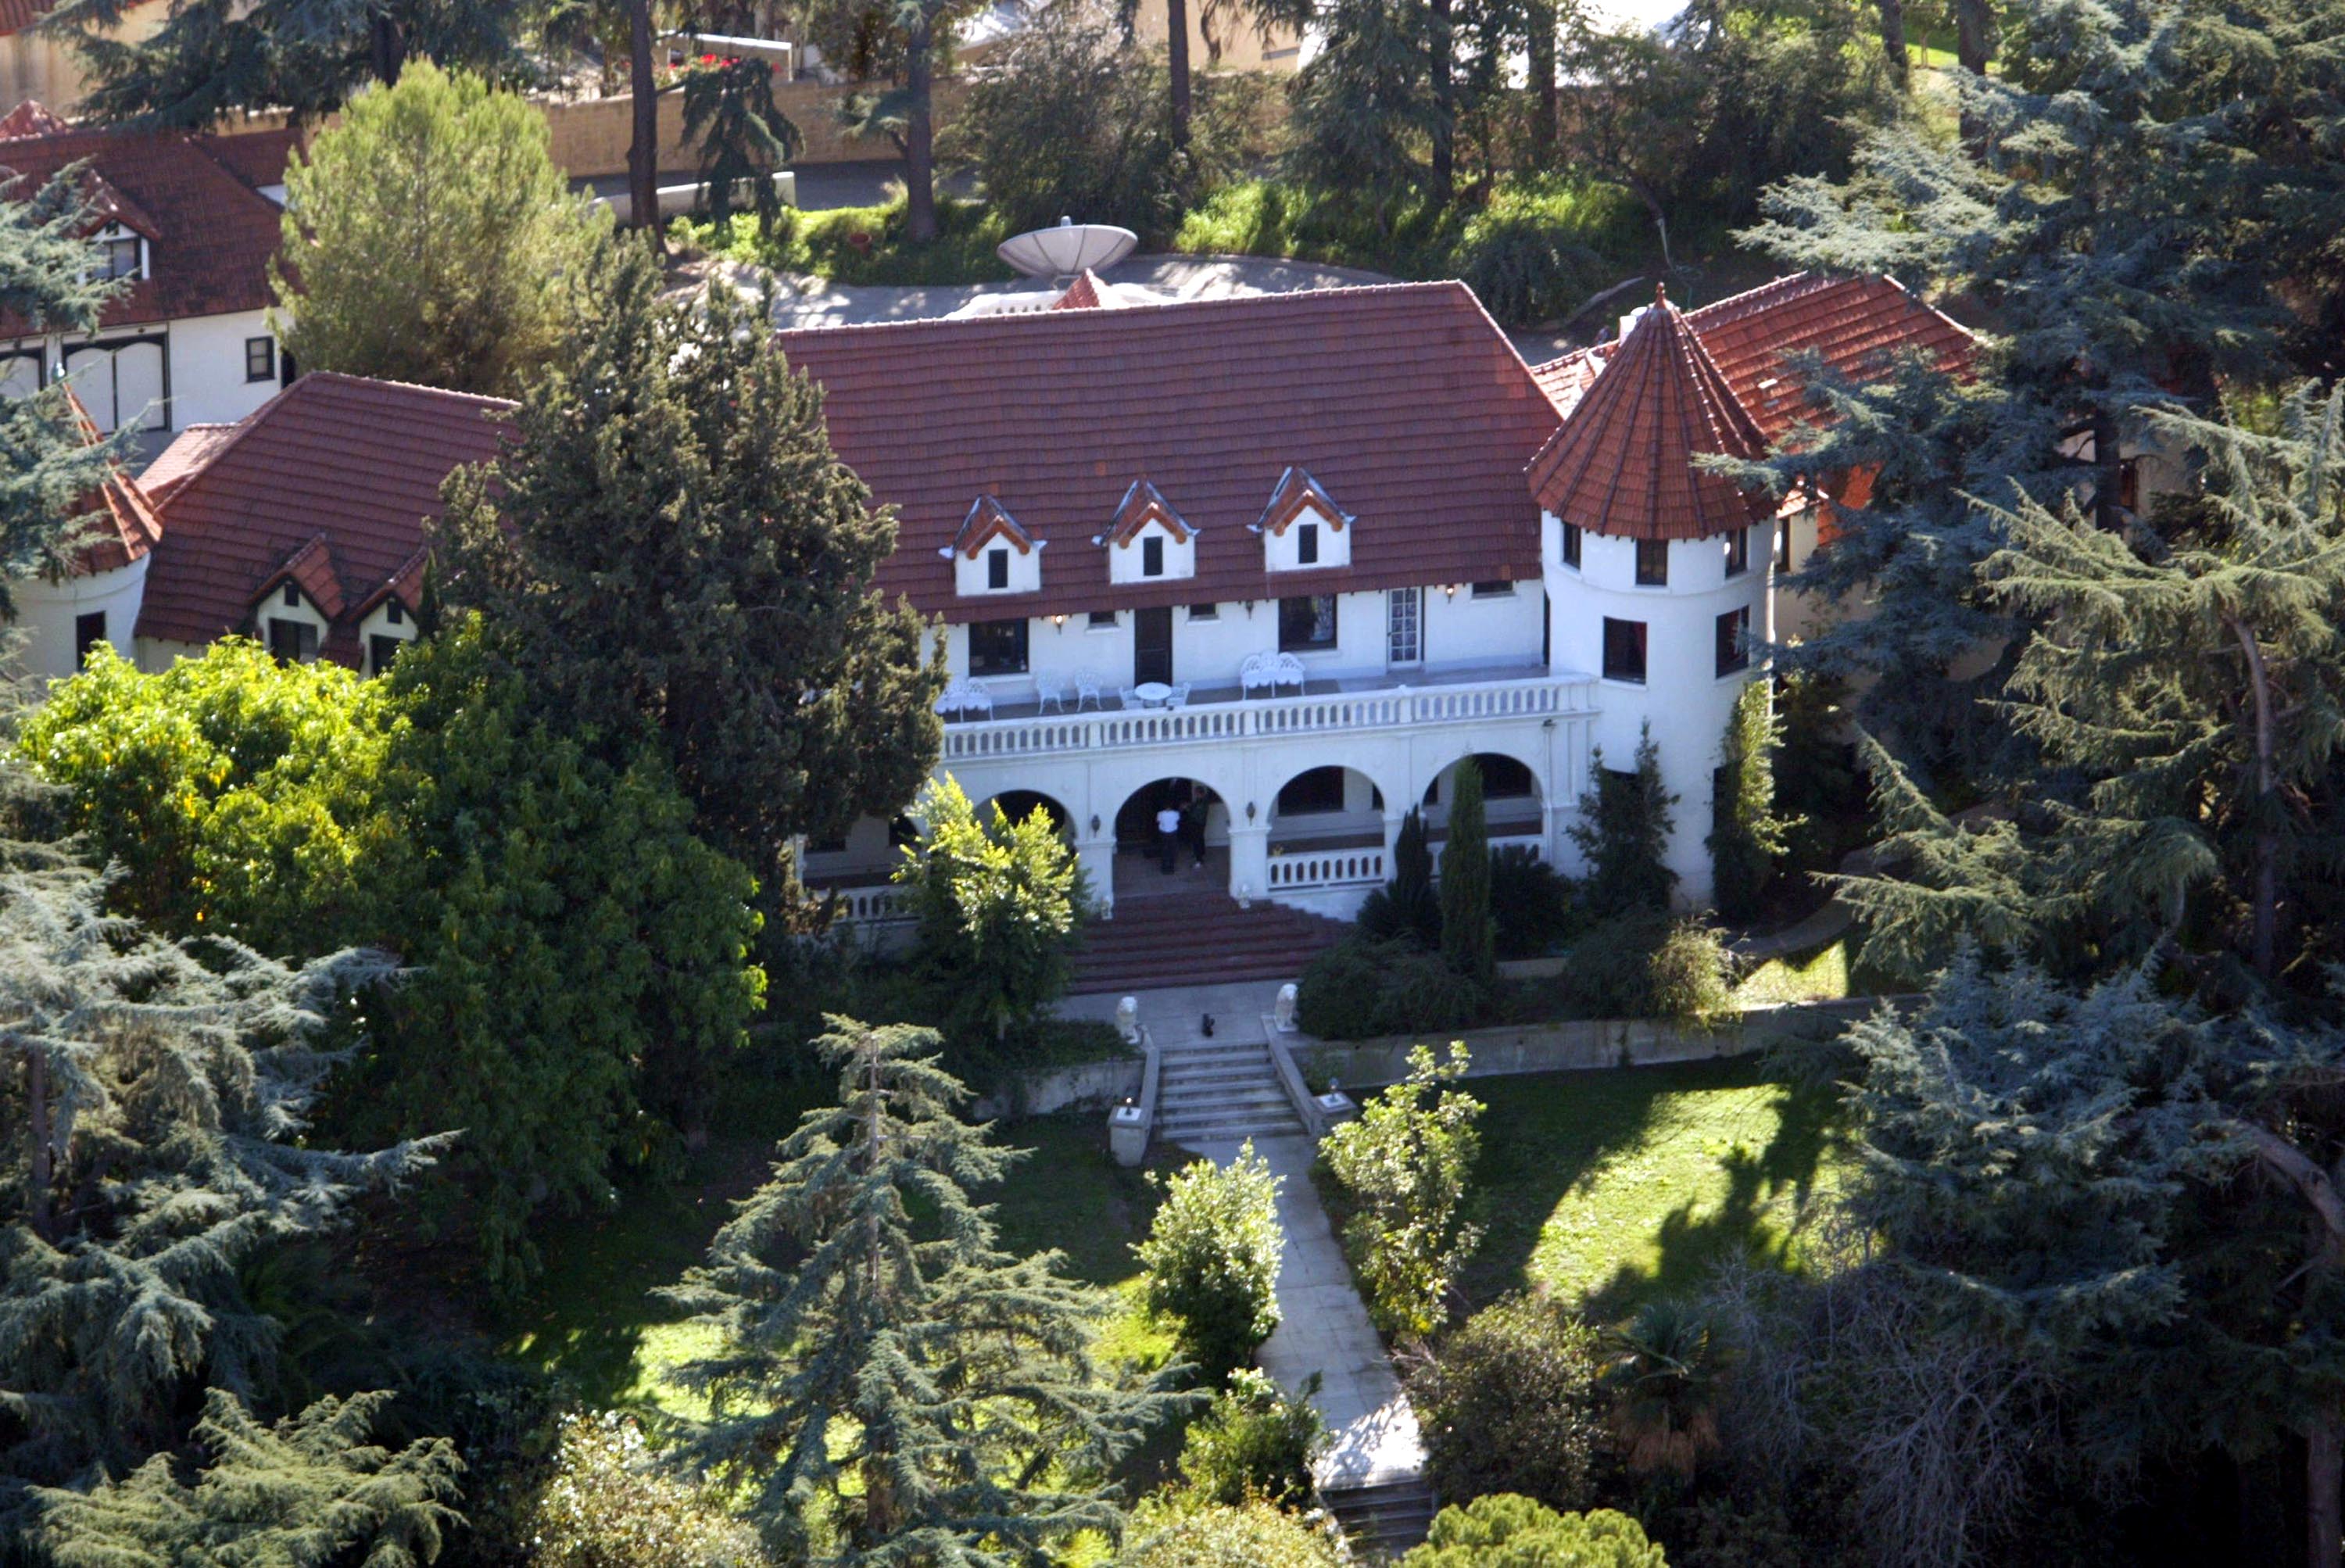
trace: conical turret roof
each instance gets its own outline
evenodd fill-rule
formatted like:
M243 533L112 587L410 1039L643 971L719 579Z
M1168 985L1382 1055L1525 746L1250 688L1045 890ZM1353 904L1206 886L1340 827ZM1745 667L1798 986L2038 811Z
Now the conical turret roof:
M1761 457L1767 443L1690 325L1659 290L1655 303L1629 332L1578 404L1528 467L1529 481L1540 505L1567 522L1599 535L1653 540L1695 539L1724 535L1767 515L1771 508L1763 495L1748 493L1724 475L1696 466L1699 454Z

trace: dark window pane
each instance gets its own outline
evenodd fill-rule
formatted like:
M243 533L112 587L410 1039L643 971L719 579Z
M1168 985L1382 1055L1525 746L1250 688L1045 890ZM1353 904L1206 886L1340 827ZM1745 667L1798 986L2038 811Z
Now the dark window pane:
M969 672L973 677L1024 674L1028 667L1029 622L1022 618L971 624L969 630Z
M1088 613L1087 621L1088 626L1093 628L1112 628L1117 625L1117 612L1111 610L1097 610Z
M1666 585L1668 579L1668 542L1657 540L1639 540L1636 545L1635 580L1638 585Z
M1487 581L1471 584L1472 597L1482 598L1503 596L1511 596L1514 592L1514 584L1509 581Z
M1215 604L1200 604L1188 606L1188 617L1194 622L1218 619L1218 609Z
M1748 644L1750 612L1748 606L1720 615L1716 620L1716 669L1720 677L1747 668L1750 661Z
M1603 675L1605 678L1641 683L1646 679L1647 627L1646 623L1605 617L1603 624Z
M1151 536L1142 540L1142 575L1151 577L1161 576L1164 569L1163 539L1160 536Z
M1299 564L1306 565L1316 564L1318 558L1318 525L1315 524L1298 524L1297 558Z
M268 646L272 657L284 663L306 663L315 660L318 649L318 627L309 623L271 616L268 623Z
M1728 535L1725 542L1725 575L1731 577L1743 574L1749 568L1749 529L1737 529Z
M75 662L76 669L85 664L91 650L107 640L107 617L105 612L99 611L77 616L75 624Z
M378 676L387 673L407 639L378 634L370 637L370 673Z
M1562 559L1565 565L1577 569L1581 565L1582 530L1577 525L1567 523L1562 524Z
M1010 561L1008 549L997 548L988 551L988 589L997 591L1008 588L1010 578Z
M1332 647L1336 644L1336 601L1333 596L1304 596L1279 600L1279 647L1284 652Z
M247 356L246 377L248 382L272 380L276 374L274 346L273 340L266 336L247 339L245 348Z

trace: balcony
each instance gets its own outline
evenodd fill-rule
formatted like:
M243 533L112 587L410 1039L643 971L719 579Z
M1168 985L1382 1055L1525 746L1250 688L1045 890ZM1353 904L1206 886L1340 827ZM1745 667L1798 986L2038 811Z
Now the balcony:
M941 757L945 765L1067 753L1227 743L1431 725L1593 713L1597 682L1591 676L1555 675L1541 667L1518 667L1513 671L1470 670L1446 675L1327 679L1328 691L1278 697L1244 697L1234 687L1198 694L1183 708L1010 713L989 719L947 722Z

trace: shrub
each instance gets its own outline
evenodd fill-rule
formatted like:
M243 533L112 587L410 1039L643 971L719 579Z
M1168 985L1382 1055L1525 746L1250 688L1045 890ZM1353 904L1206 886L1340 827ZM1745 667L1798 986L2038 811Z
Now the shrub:
M1233 1373L1227 1387L1188 1431L1179 1463L1183 1475L1200 1500L1233 1507L1257 1501L1277 1503L1309 1498L1314 1485L1309 1465L1325 1435L1324 1421L1310 1402L1320 1382L1315 1372L1302 1390L1289 1395L1258 1369L1245 1369Z
M1191 1500L1178 1496L1167 1502L1144 1504L1136 1513L1123 1550L1113 1561L1116 1568L1340 1568L1346 1562L1325 1525L1311 1522L1258 1500L1240 1505L1195 1505Z
M1509 1297L1474 1315L1409 1369L1409 1391L1422 1428L1430 1481L1441 1495L1466 1498L1498 1492L1520 1493L1556 1508L1578 1508L1589 1502L1590 1464L1601 1428L1594 1387L1597 1367L1594 1332L1547 1298Z
M563 1418L552 1470L527 1506L520 1539L531 1543L530 1562L543 1568L744 1568L768 1562L750 1528L730 1516L714 1492L660 1474L634 1419L614 1412L575 1414Z
M1387 1333L1425 1335L1445 1320L1450 1278L1479 1241L1479 1230L1460 1217L1467 1179L1479 1145L1474 1124L1484 1106L1474 1096L1450 1086L1464 1074L1469 1060L1462 1044L1452 1044L1446 1061L1437 1063L1429 1046L1413 1050L1408 1077L1375 1096L1358 1120L1337 1127L1323 1141L1321 1156L1350 1210L1342 1226L1345 1247L1377 1326Z
M1497 850L1492 857L1490 904L1497 926L1497 952L1501 958L1537 957L1577 933L1582 923L1579 886L1523 847L1510 846Z
M1595 784L1579 800L1580 820L1568 830L1588 863L1588 900L1591 911L1601 917L1669 909L1678 879L1664 860L1674 824L1673 809L1678 798L1664 789L1656 748L1648 726L1641 735L1631 771L1619 772L1604 768L1600 749L1591 770Z
M1148 1238L1133 1247L1146 1271L1145 1299L1149 1308L1180 1319L1179 1349L1215 1380L1245 1365L1279 1322L1274 1293L1283 1238L1274 1207L1280 1181L1248 1141L1235 1162L1225 1170L1201 1159L1168 1180Z
M1349 939L1316 956L1305 966L1298 992L1298 1023L1303 1031L1325 1039L1353 1039L1463 1028L1478 1020L1488 1003L1488 993L1473 981L1451 969L1442 957L1406 940L1376 942Z
M1773 759L1782 741L1782 727L1773 712L1771 688L1765 680L1752 680L1743 687L1726 728L1713 801L1713 827L1707 842L1712 857L1714 898L1722 918L1740 924L1756 921L1777 864L1788 847L1787 834L1798 823L1777 816Z
M1694 921L1673 921L1659 913L1629 914L1598 923L1577 941L1558 986L1558 998L1566 1012L1580 1017L1659 1019L1709 1024L1733 1012L1734 1001L1727 978L1729 961L1716 932Z
M1650 1541L1635 1520L1613 1510L1598 1510L1584 1513L1558 1513L1525 1496L1499 1493L1477 1498L1466 1507L1447 1507L1436 1518L1425 1543L1411 1550L1402 1560L1402 1568L1668 1568L1662 1549Z
M1429 947L1439 942L1442 914L1434 882L1432 860L1420 809L1413 806L1404 819L1394 847L1394 879L1385 887L1369 893L1355 920L1361 932L1375 941L1411 940Z

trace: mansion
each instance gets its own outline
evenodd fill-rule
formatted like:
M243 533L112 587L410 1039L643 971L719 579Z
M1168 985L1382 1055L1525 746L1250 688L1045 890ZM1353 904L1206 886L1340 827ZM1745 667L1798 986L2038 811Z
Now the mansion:
M1459 282L1142 304L1086 275L1035 309L781 333L789 361L823 385L833 446L898 518L898 543L877 585L909 601L941 636L950 675L939 773L1020 815L1041 805L1064 827L1103 906L1172 885L1156 855L1159 813L1184 813L1183 884L1343 916L1384 881L1404 814L1420 806L1437 848L1457 764L1479 759L1493 841L1568 867L1579 799L1602 768L1626 769L1649 731L1677 807L1669 859L1690 902L1708 899L1713 778L1731 708L1797 610L1772 585L1828 532L1830 498L1754 494L1704 464L1712 453L1753 459L1816 412L1795 372L1810 361L1860 376L1906 352L1958 360L1971 344L1962 329L1883 280L1798 275L1690 312L1657 297L1605 344L1533 367ZM280 655L380 668L415 631L427 524L452 467L493 456L512 405L421 388L315 373L231 424L188 428L145 473L107 488L101 542L67 582L24 598L36 669L63 675L100 638L152 670L229 632L257 636ZM838 841L803 845L801 871L854 921L887 919L903 824L867 820Z

